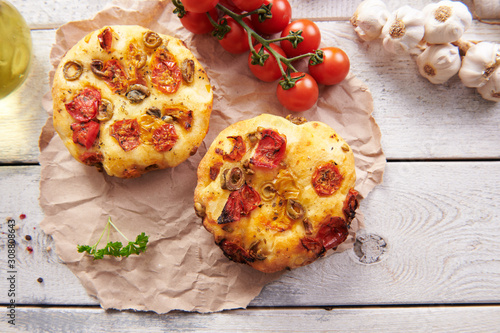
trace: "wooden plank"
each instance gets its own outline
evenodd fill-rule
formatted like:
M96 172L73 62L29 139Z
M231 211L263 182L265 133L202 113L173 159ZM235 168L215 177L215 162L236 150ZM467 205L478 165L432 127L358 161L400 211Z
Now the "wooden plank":
M28 24L33 29L47 29L56 28L68 22L89 19L107 6L112 1L106 0L89 0L83 1L61 0L45 1L42 3L38 1L9 0L19 11L23 16Z
M390 56L382 48L380 42L362 43L355 37L351 25L345 22L318 22L323 34L323 44L339 46L345 50L351 59L351 71L368 86L374 98L374 116L382 131L382 144L388 159L492 159L500 157L500 148L497 131L500 127L500 103L494 103L483 100L474 90L463 86L457 76L445 85L434 86L419 75L414 60L411 56ZM0 134L0 163L22 162L27 163L37 163L38 153L38 137L47 116L41 105L41 97L50 90L47 74L50 69L49 56L51 46L55 39L55 30L35 30L33 34L35 46L34 68L24 87L12 96L0 102ZM500 26L492 26L476 23L472 31L468 33L468 38L500 42Z
M500 323L500 306L465 306L463 307L425 307L381 308L335 308L331 310L319 309L256 309L225 311L221 313L203 314L175 312L163 316L152 313L141 313L110 311L92 308L37 308L29 307L16 309L16 330L12 329L4 319L0 324L4 332L75 332L79 331L106 332L140 331L147 328L147 332L232 332L309 332L313 331L344 332L373 332L374 330L388 332L496 332Z
M56 0L44 3L42 9L38 6L34 6L32 1L11 0L25 18L32 29L40 29L55 28L67 22L92 18L97 13L113 2L111 1L93 0L89 0L82 2L77 2L70 0ZM345 20L350 18L356 9L361 0L344 0L328 1L306 0L289 0L292 6L292 11L293 19L304 18L319 20ZM425 5L429 3L429 0L416 0L404 1L404 3L400 0L384 0L388 8L391 12L403 5L409 5L417 9L423 9Z
M388 164L383 185L377 187L361 205L361 210L365 216L366 232L382 237L387 244L379 260L372 264L361 263L358 256L353 250L330 256L305 267L288 272L277 281L266 286L261 293L251 304L255 306L318 306L374 304L487 303L500 303L500 248L497 241L500 236L498 200L500 196L500 162L394 162ZM0 216L14 218L20 227L16 235L19 244L17 248L18 290L17 303L22 304L97 304L96 300L88 296L76 277L58 260L53 252L46 252L46 246L53 244L37 227L43 216L37 204L38 193L39 166L25 167L0 167L0 191L3 195ZM5 253L6 239L6 222L1 227L0 253ZM1 277L0 290L7 290L8 281ZM3 254L0 258L2 270L7 266L7 258ZM0 293L0 303L9 302L6 293ZM24 213L28 217L22 221L17 217ZM33 253L26 251L27 246L33 246ZM32 241L25 241L25 235L31 235ZM43 277L43 283L37 283L37 277Z

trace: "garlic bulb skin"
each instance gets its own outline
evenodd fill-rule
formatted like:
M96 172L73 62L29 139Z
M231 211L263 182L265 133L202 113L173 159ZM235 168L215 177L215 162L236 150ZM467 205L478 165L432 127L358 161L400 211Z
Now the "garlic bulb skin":
M355 27L355 31L362 40L367 41L371 41L377 39L380 35L383 27L387 21L390 14L385 3L381 0L365 0L360 3L350 20L351 24Z
M461 60L458 47L447 43L448 44L431 45L424 50L416 59L417 64L420 74L434 84L443 84L456 74L458 73L461 65Z
M481 95L484 99L496 102L500 102L500 68L497 68L493 73L489 80L482 86L477 89L477 90Z
M437 3L431 3L424 7L423 11L425 18L424 26L425 28L425 33L424 37L425 41L431 44L437 44L450 43L458 40L471 25L472 21L472 15L469 11L466 5L461 2L444 0Z
M422 39L424 35L424 17L422 12L406 5L392 12L382 30L381 38L383 38L383 47L389 52L397 54L405 52L410 52Z
M462 82L466 87L477 88L482 86L487 83L493 73L500 65L500 44L497 44L489 42L480 42L469 49L462 61L462 65L459 72L459 76Z

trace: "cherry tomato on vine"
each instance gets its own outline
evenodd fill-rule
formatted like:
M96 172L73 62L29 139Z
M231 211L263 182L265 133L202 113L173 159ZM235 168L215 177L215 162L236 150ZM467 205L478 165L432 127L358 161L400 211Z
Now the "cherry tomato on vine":
M291 19L292 13L291 5L289 4L288 0L265 0L265 5L272 3L271 13L273 17L262 22L259 22L258 15L254 14L251 16L254 27L257 32L263 34L272 34L280 32L287 26Z
M318 83L328 85L338 84L345 79L349 72L350 66L350 62L346 53L338 47L327 47L321 49L323 52L323 57L324 59L322 63L315 65L309 63L308 68L309 73L311 74Z
M319 48L321 40L321 34L320 30L317 25L313 22L309 20L305 19L300 19L292 22L285 27L281 34L281 37L287 37L291 31L296 32L302 30L301 36L305 39L298 43L296 48L294 48L291 42L287 40L283 40L279 43L289 58L312 52Z
M223 39L219 40L220 45L227 51L234 54L240 54L249 51L248 34L244 28L234 19L226 15L224 18L231 29L229 32L224 35ZM243 18L243 19L247 25L252 26L251 22L247 17Z
M198 13L203 13L208 11L216 6L219 1L220 0L182 0L182 3L186 11Z
M248 60L248 64L250 69L255 76L259 79L266 82L272 82L277 80L283 76L279 68L278 63L274 56L269 53L267 49L264 48L264 54L269 56L265 61L263 66L257 64L255 65L252 64L252 53L249 54ZM275 51L284 57L286 57L285 52L278 46L270 42L270 47ZM258 53L263 47L262 44L255 45L255 49ZM286 70L286 65L282 64L282 68Z
M219 3L223 6L235 13L238 14L240 14L244 11L240 9L240 8L236 6L235 2L231 0L219 0Z
M233 3L241 10L249 12L254 10L260 7L265 1L263 0L232 0Z
M202 34L211 32L214 28L205 12L203 13L186 12L186 13L180 20L182 25L188 30L193 33L198 34ZM218 18L217 10L214 8L208 11L210 15L215 22L217 22Z
M278 83L276 94L279 101L284 107L293 112L299 112L309 110L316 102L319 95L319 89L317 83L311 75L301 72L295 72L290 75L293 79L304 75L304 77L298 80L292 88L286 90Z

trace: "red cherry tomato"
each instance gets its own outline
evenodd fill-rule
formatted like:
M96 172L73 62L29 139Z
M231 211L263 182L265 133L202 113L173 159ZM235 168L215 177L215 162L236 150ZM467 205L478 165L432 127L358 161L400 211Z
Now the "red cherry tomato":
M96 89L92 88L85 88L70 102L64 105L69 114L75 119L82 122L87 122L94 118L97 114L99 107L101 103L101 96L100 92Z
M262 138L259 142L254 154L250 159L250 163L258 167L272 169L277 167L283 159L286 151L286 145L287 141L285 136L271 129L265 129L261 132Z
M291 19L292 15L292 11L291 6L287 0L265 0L264 4L268 4L272 3L271 13L273 17L262 22L259 22L257 13L251 16L251 17L254 28L258 33L265 34L272 34L280 32L287 26Z
M345 241L348 235L348 231L346 222L340 217L331 217L328 221L324 221L317 234L317 238L323 245L326 250L330 249L335 248L343 242Z
M186 13L180 20L182 25L188 30L193 33L198 34L202 34L211 32L214 28L205 12L203 13L186 12ZM216 23L218 19L217 10L214 8L209 11L210 16Z
M170 151L177 141L178 137L173 124L167 123L162 125L154 131L152 136L154 149L160 152L165 152Z
M291 74L291 78L295 78L304 75L304 77L298 80L292 88L286 90L278 83L276 94L279 101L284 107L293 112L299 112L309 110L316 102L319 95L319 91L317 83L309 74L301 72L296 72Z
M219 40L220 45L227 51L234 54L240 54L249 51L248 35L245 29L236 21L232 18L226 15L223 19L227 19L227 23L231 29L228 33L226 33L222 40ZM248 18L244 18L245 23L251 27L251 22Z
M220 0L182 0L182 4L183 4L186 11L198 13L203 13L208 11L212 9L216 6L219 1Z
M317 25L313 22L309 20L305 19L301 19L294 21L285 27L281 34L281 37L287 37L291 31L295 31L303 30L301 35L304 39L298 43L296 48L293 47L291 42L287 40L282 40L280 43L282 48L286 54L289 58L298 56L307 53L313 52L318 49L321 41L321 34L320 30Z
M272 82L277 80L283 76L279 68L278 63L275 57L270 54L268 50L264 48L264 54L269 56L265 61L263 66L256 64L252 64L252 53L249 54L248 60L248 64L250 69L255 76L259 79L266 82ZM285 52L278 46L272 43L269 45L272 49L284 57L286 57ZM255 45L255 49L258 53L263 47L262 44ZM282 67L286 70L286 65L282 63Z
M137 119L122 119L114 122L111 126L110 131L110 135L116 139L118 143L124 151L129 151L134 149L140 145L140 126Z
M312 182L314 189L319 196L329 196L333 194L342 185L343 177L337 166L332 162L328 162L317 167L313 173Z
M98 136L100 127L98 123L94 121L90 121L85 123L73 123L70 127L73 132L73 142L79 144L83 146L87 149L91 148L94 142Z
M338 84L345 79L349 72L350 66L350 62L346 53L341 49L334 47L321 48L324 54L324 60L321 64L313 65L309 63L308 68L309 73L313 76L318 83L328 85Z
M237 7L243 11L245 11L249 12L259 8L265 1L266 0L232 0L232 1Z
M245 184L240 189L231 192L225 205L217 221L218 224L224 224L239 221L241 217L246 216L259 205L261 201L259 193L249 185Z
M235 5L234 1L230 0L219 0L219 3L223 6L235 13L240 14L244 11Z

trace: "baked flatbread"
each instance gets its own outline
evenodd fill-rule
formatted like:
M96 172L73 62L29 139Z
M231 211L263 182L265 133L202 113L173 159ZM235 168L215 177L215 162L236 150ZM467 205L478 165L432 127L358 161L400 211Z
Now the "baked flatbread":
M199 165L197 172L198 181L194 197L196 214L202 218L205 228L214 235L215 243L220 246L226 256L233 261L247 264L262 272L272 272L299 267L311 263L330 249L334 249L347 238L349 226L358 205L354 188L356 179L353 153L349 146L332 128L321 122L307 122L304 118L282 117L264 114L254 118L236 123L223 130L214 141Z
M108 26L87 35L68 51L61 61L56 71L52 90L54 114L53 119L55 129L74 158L83 163L103 169L109 175L125 178L137 177L150 170L177 166L195 152L207 133L212 106L213 94L209 80L201 65L183 42L178 39L151 31L139 26Z

